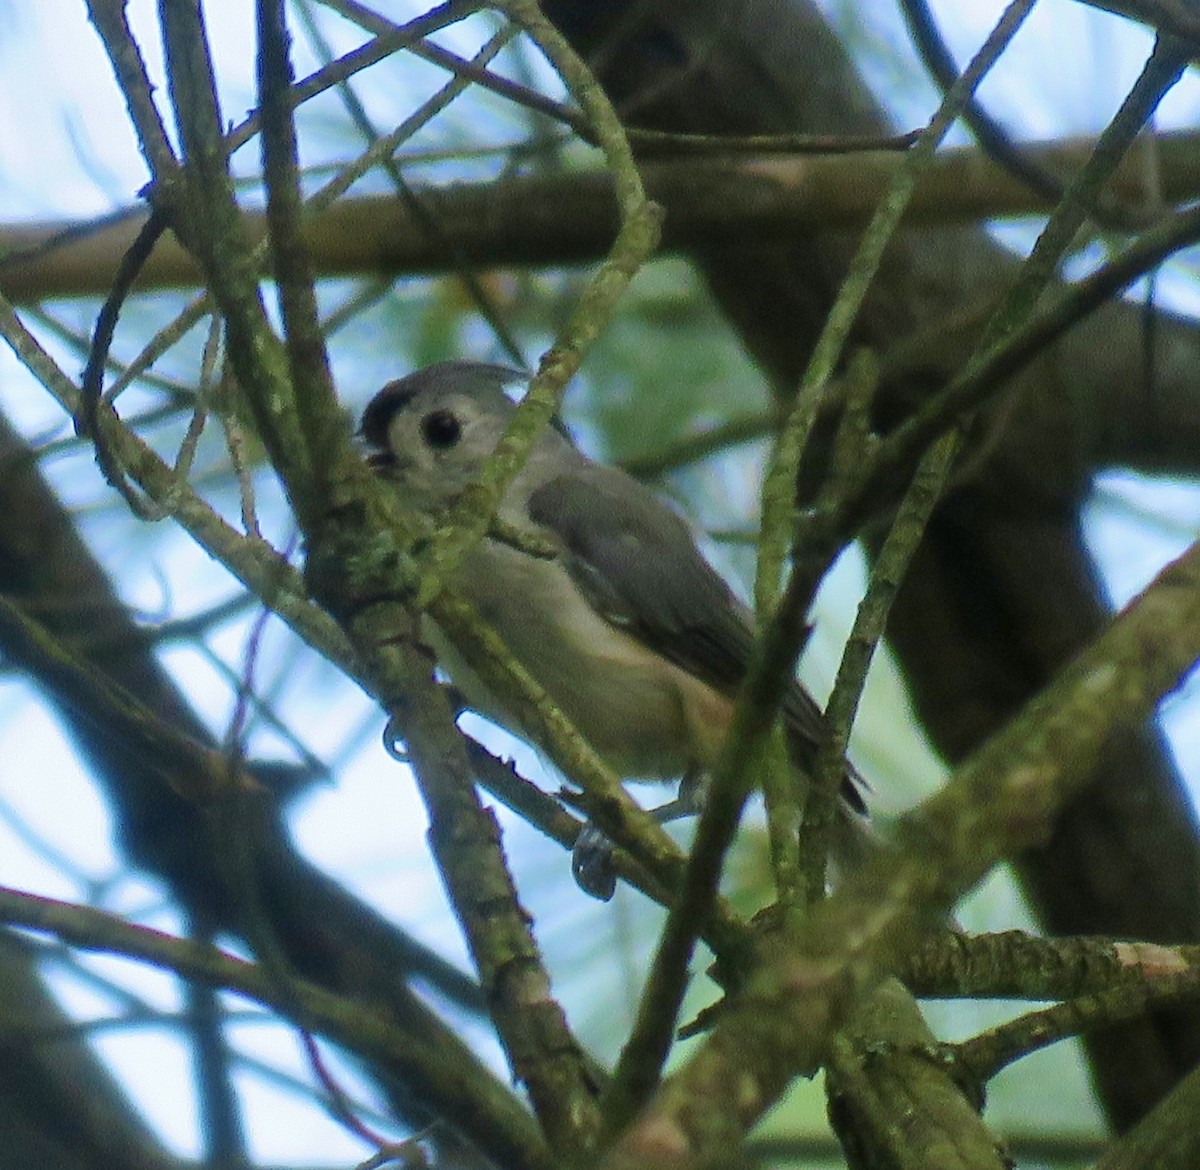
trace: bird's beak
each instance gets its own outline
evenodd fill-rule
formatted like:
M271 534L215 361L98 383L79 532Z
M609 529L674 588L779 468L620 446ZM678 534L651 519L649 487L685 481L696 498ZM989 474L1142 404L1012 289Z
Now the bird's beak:
M375 451L368 454L366 458L368 464L376 473L383 473L393 468L398 464L394 455L387 451Z

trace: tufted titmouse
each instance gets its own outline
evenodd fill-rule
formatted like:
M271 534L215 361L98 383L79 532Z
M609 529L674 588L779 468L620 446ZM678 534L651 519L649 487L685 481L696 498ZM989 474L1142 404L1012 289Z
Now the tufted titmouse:
M714 768L730 722L734 698L749 663L754 638L751 614L703 558L686 523L641 484L620 470L589 461L559 429L544 432L498 506L502 535L486 535L466 556L453 582L600 755L624 778L697 780ZM370 464L404 491L407 500L426 512L438 512L478 476L516 409L504 389L528 380L518 370L456 359L434 365L386 385L364 411L360 433L372 449ZM812 768L824 717L803 686L794 682L783 701L783 713L793 760L802 771ZM474 706L520 735L521 727L490 697L476 694L449 669ZM843 783L843 802L856 812L864 809L852 770ZM529 546L558 548L553 558L521 548L521 535Z

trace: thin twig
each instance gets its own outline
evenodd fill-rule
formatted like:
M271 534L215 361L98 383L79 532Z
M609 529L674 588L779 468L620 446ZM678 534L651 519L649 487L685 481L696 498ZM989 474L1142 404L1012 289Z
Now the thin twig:
M125 99L130 120L138 137L140 150L152 175L161 180L176 169L177 163L166 129L154 100L154 89L137 41L127 20L126 5L108 0L88 0L89 18L100 36L113 67L117 82Z
M835 371L847 337L886 248L898 225L919 177L933 162L935 150L972 93L1001 55L1033 6L1034 0L1013 0L961 77L951 89L915 146L905 155L890 185L888 195L877 209L865 233L814 348L778 443L763 489L763 535L755 587L756 608L761 615L769 613L774 604L791 535L797 472L819 411L823 393Z
M393 154L382 160L382 166L409 213L443 246L453 268L455 277L510 359L519 367L525 367L525 359L514 337L480 279L470 266L464 253L444 231L438 218L416 195ZM382 137L355 91L346 80L338 84L338 91L352 121L370 146ZM506 24L488 40L468 65L484 68L517 34L514 26ZM328 62L332 57L332 51L312 16L311 7L313 0L308 0L298 7L307 35L317 50ZM451 101L465 88L466 75L455 69L451 84L446 90Z
M267 191L267 219L271 261L282 322L297 432L307 446L303 459L298 452L280 470L302 527L308 531L331 497L331 482L348 447L345 423L337 402L328 355L320 325L312 268L301 232L302 204L299 185L298 147L291 96L293 78L283 0L259 0L257 73L264 183ZM261 383L241 383L252 400L260 397L265 387ZM291 418L287 432L278 433L277 441L286 442L291 431ZM262 435L269 449L275 448L274 435Z
M161 513L141 500L130 488L123 470L108 446L98 414L103 396L103 376L121 309L155 244L167 227L166 217L154 210L122 259L110 291L98 315L81 387L83 412L76 420L77 433L92 438L97 461L108 483L120 492L136 515L144 519L161 519Z
M460 0L451 0L436 7L407 23L399 26L384 21L386 28L371 42L342 56L295 85L288 100L297 106L346 81L360 71L380 61L400 49L419 43L420 38L465 18L480 5ZM231 153L250 140L259 130L259 116L256 112L230 131L226 139L226 149Z
M979 361L965 370L904 423L879 443L868 464L866 478L846 508L846 514L861 513L869 500L878 495L878 487L912 463L916 453L965 412L984 404L989 397L1001 391L1015 376L1083 318L1100 308L1132 283L1152 271L1175 252L1200 243L1200 210L1191 209L1156 227L1087 278L1065 289L1049 309L1032 318Z
M307 599L307 592L297 573L267 543L240 535L185 483L181 483L155 451L118 423L106 404L100 408L101 424L110 428L110 440L119 461L144 492L183 527L197 543L259 597L271 594L276 612L309 644L355 679L361 679L360 669L348 642L331 618ZM72 417L82 409L78 390L22 322L9 303L0 295L0 334L25 366Z
M962 1071L980 1086L1018 1059L1066 1038L1143 1017L1153 1008L1185 1002L1200 996L1200 977L1195 970L1146 981L1138 985L1121 986L1074 999L1023 1015L957 1044L949 1046L949 1053Z

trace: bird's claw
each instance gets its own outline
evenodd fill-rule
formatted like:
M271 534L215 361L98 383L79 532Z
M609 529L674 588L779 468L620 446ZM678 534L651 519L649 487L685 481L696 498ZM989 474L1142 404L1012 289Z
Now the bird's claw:
M589 822L582 826L572 849L571 868L575 880L580 889L592 897L605 902L611 900L615 892L616 874L613 856L614 848L613 842L601 831Z

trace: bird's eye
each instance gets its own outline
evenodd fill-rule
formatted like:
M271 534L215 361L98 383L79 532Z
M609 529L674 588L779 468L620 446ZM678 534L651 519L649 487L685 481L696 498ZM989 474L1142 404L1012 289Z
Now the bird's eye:
M430 447L439 450L444 450L453 446L460 439L462 427L459 419L450 409L439 409L428 414L421 420L421 429L425 440Z

